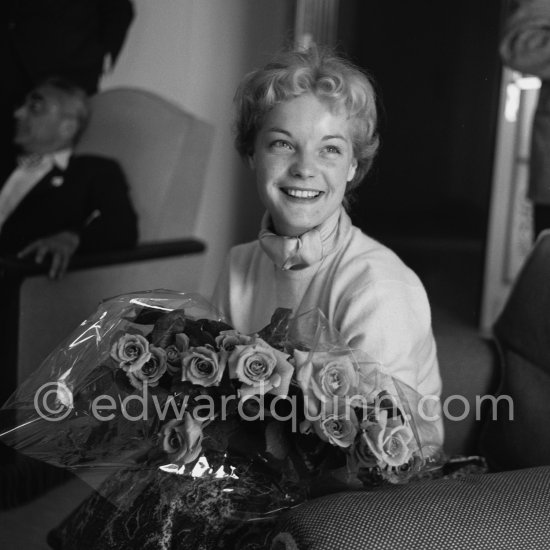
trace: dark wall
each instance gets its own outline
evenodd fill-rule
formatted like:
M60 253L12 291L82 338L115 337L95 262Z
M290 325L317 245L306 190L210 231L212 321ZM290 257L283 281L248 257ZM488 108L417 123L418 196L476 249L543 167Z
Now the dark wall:
M340 45L347 55L373 75L378 84L382 112L381 121L382 146L376 167L360 189L352 214L355 223L371 234L412 234L433 236L484 237L489 203L501 70L498 54L498 42L502 4L502 0L462 0L455 2L444 0L399 1L377 0L345 0L340 17Z

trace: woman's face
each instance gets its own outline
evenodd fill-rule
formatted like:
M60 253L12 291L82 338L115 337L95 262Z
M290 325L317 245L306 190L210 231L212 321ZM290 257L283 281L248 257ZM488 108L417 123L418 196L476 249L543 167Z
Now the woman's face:
M251 166L255 173L257 186L261 201L269 212L277 235L297 236L319 225L340 207L346 190L346 185L354 176L357 166L353 153L350 123L345 112L331 112L328 106L311 94L306 94L277 105L267 114L256 138L254 152L250 159Z

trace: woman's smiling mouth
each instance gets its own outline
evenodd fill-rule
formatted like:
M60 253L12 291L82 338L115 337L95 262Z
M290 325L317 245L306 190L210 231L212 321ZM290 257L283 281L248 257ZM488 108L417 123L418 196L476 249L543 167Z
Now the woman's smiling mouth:
M282 191L287 195L294 198L305 199L312 199L316 198L323 193L320 191L312 190L308 190L293 188L281 188Z

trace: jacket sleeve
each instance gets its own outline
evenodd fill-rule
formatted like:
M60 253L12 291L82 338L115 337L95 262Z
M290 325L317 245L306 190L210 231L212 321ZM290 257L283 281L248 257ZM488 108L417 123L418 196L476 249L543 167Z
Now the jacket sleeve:
M550 79L550 2L546 0L519 0L505 23L500 45L500 53L504 64L518 71L534 75L544 80Z
M131 0L99 0L99 26L100 38L104 46L105 50L111 57L112 63L114 64L122 48L129 28L134 16L134 9Z
M118 163L103 159L101 175L96 176L89 187L89 213L80 231L81 242L78 252L95 252L125 248L135 246L138 238L137 217L130 198L126 179Z

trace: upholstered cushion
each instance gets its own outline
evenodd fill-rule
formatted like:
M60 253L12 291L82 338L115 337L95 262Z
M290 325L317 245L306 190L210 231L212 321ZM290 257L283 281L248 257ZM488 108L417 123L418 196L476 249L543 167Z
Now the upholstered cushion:
M481 452L486 458L491 468L501 470L546 465L550 465L550 441L548 425L550 418L550 329L550 230L541 234L520 273L505 306L494 327L494 333L501 355L501 384L498 394L500 398L495 419L492 415L492 410L487 410L488 418L481 435ZM512 409L506 400L510 396Z
M509 349L526 358L543 369L550 376L550 246L550 230L542 233L531 252L515 282L504 308L495 324L494 333L497 340L502 349Z
M539 549L548 548L550 537L550 466L492 474L476 475L459 479L446 479L423 482L366 492L347 492L317 499L303 504L286 514L278 526L280 533L275 539L272 548L276 550L364 550L426 549L443 548L448 550L465 549L509 549L520 548Z
M492 470L509 470L550 464L550 432L548 425L550 418L550 372L509 349L502 352L505 369L498 401L494 407L487 400L485 412L487 419L481 434L480 449Z

